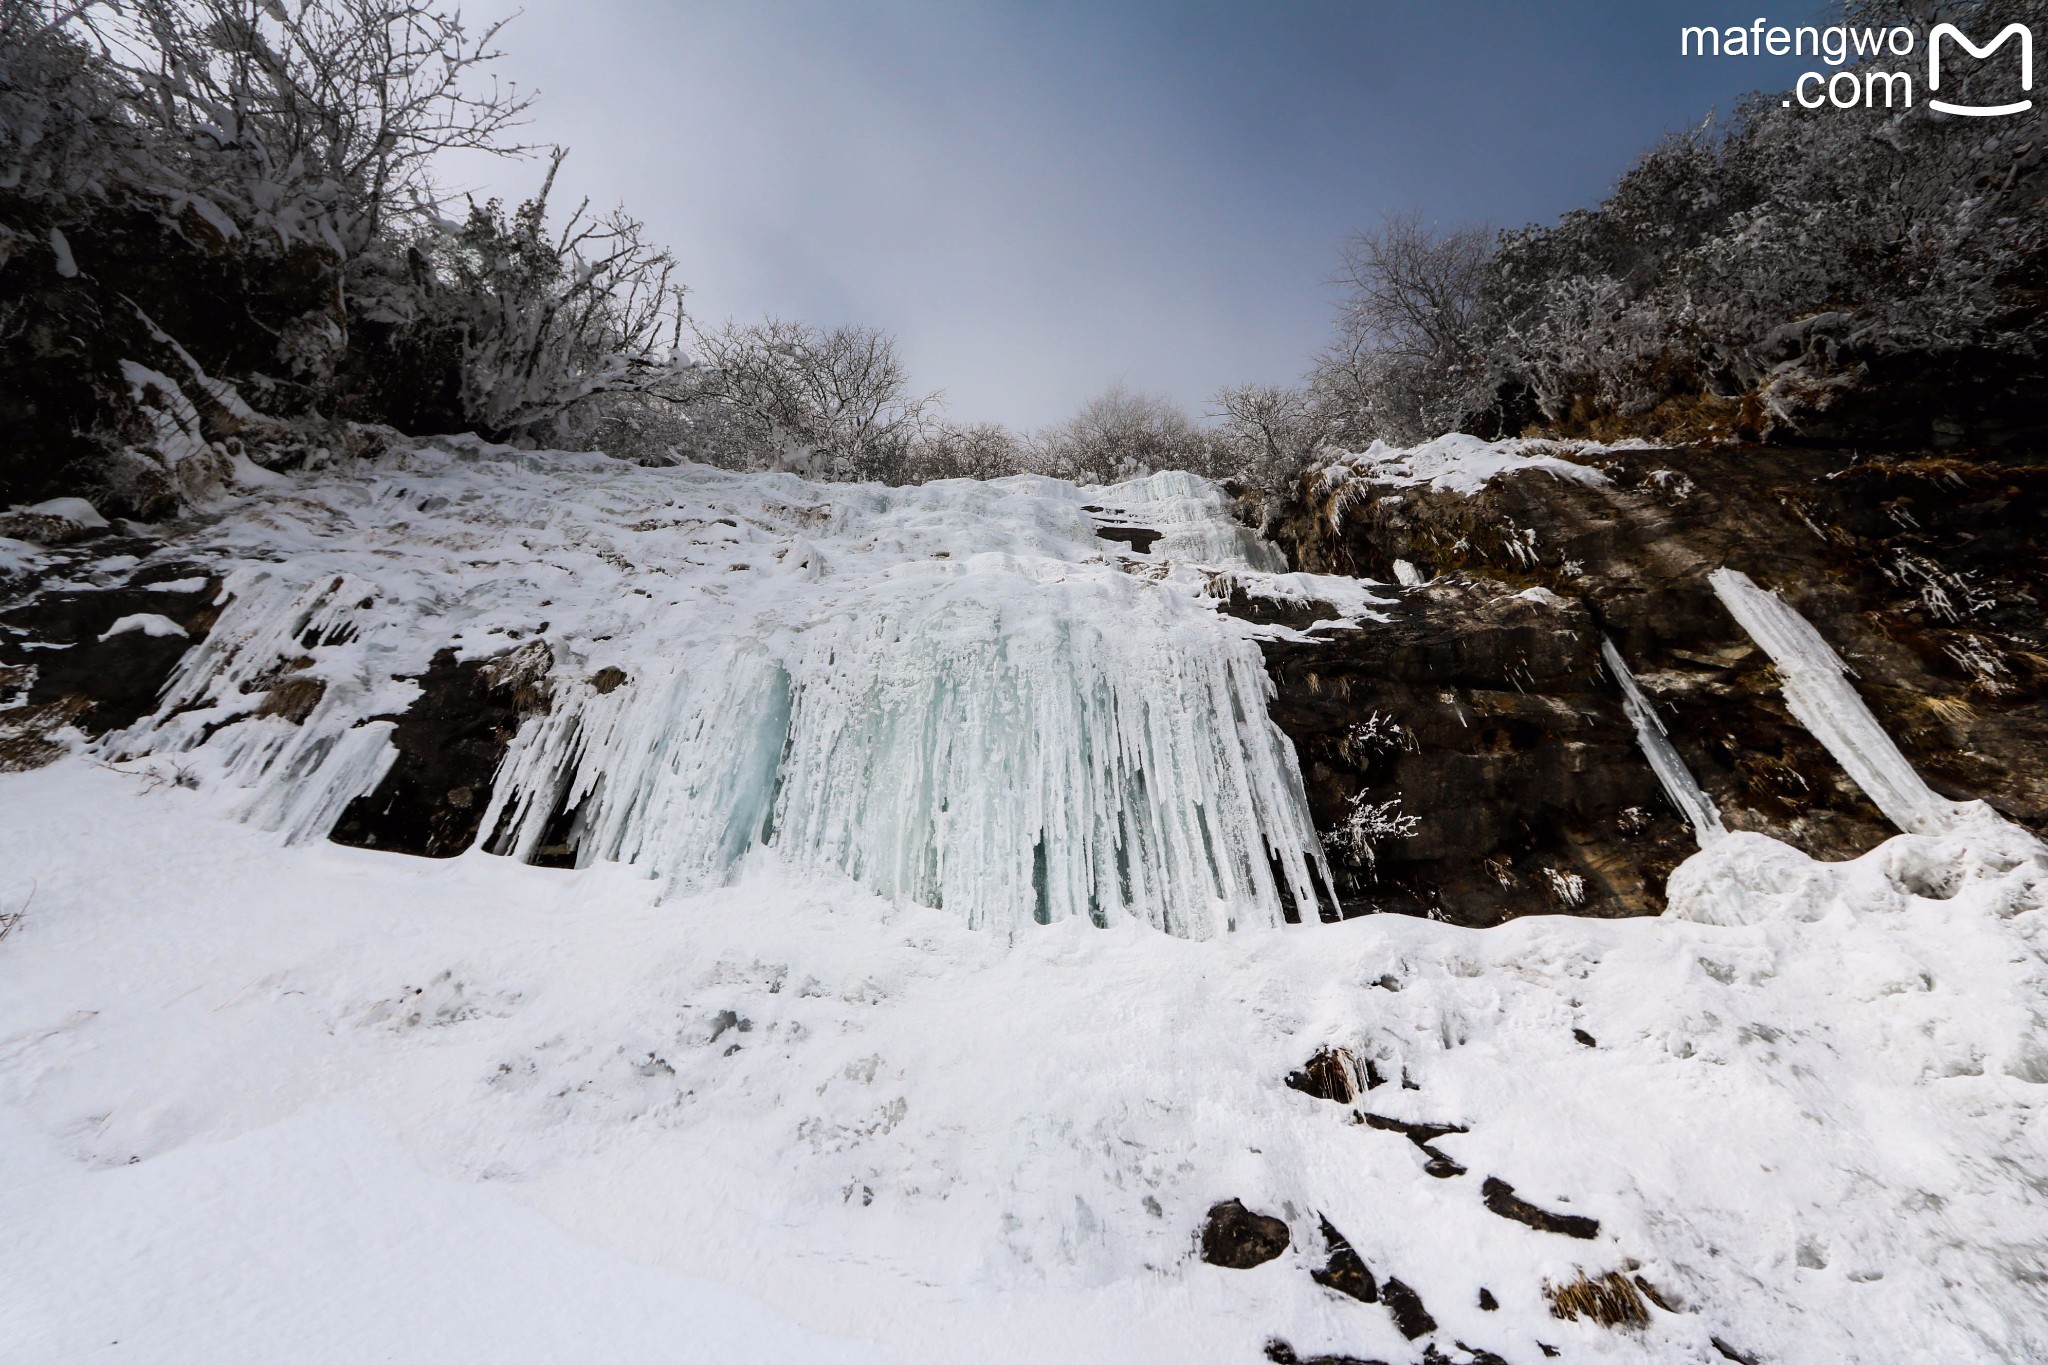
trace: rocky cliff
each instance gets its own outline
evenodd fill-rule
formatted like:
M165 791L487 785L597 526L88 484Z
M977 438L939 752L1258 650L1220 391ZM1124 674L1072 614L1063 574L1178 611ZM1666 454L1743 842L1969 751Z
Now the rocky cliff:
M1782 593L1846 659L1877 717L1942 795L1981 800L2037 831L2048 824L2048 783L2037 761L2048 735L2041 523L2048 467L2020 457L1915 456L1775 448L1553 447L1452 438L1430 447L1341 457L1310 473L1280 506L1245 507L1303 578L1254 569L1218 572L1196 599L1261 624L1273 720L1291 741L1332 884L1309 861L1300 895L1278 876L1284 910L1293 918L1401 911L1478 927L1541 912L1610 917L1660 912L1667 875L1696 848L1695 836L1647 761L1603 647L1611 644L1728 828L1771 833L1824 860L1854 857L1890 836L1890 823L1788 709L1772 665L1716 598L1707 575L1731 567ZM351 587L329 627L304 627L181 744L303 725L352 675L356 630L417 633L420 658L392 676L400 690L350 723L392 726L390 767L332 822L335 840L445 857L477 840L507 746L522 722L568 705L597 706L634 670L580 668L523 639L560 613L540 598L495 647L564 677L564 698L539 686L501 686L493 649L467 646L459 663L424 619ZM121 732L157 710L180 659L215 626L229 574L200 527L169 533L100 525L87 507L61 503L10 515L0 532L40 544L0 612L0 769L34 767L61 755L71 734L118 762ZM1186 562L1229 563L1231 529L1215 544L1171 519L1192 512L1169 500L1109 518L1150 524L1090 556L1111 581L1150 581ZM419 513L397 505L388 548L373 553L320 520L337 566L412 554L440 500L394 473ZM528 858L577 862L574 804L558 800ZM848 508L925 496L847 491ZM419 611L446 591L426 576ZM1091 504L1077 529L1111 515ZM591 471L594 488L626 477ZM1039 867L1062 856L1042 842ZM486 572L473 591L500 593Z
M1263 523L1299 569L1398 583L1388 625L1265 645L1278 693L1271 714L1295 740L1318 828L1337 832L1360 810L1428 813L1409 831L1394 826L1339 866L1344 913L1398 909L1480 926L1527 913L1638 914L1659 911L1665 874L1694 847L1691 835L1644 762L1599 647L1609 637L1658 710L1677 748L1733 829L1766 831L1828 860L1863 853L1894 831L1785 706L1771 664L1717 601L1706 576L1722 565L1742 570L1803 612L1853 667L1858 688L1912 761L1944 795L1979 799L2035 830L2048 823L2048 783L2039 762L2048 733L2048 636L2042 614L2047 466L2025 456L1910 455L1746 447L1555 450L1538 459L1489 467L1482 479L1385 452L1339 459L1311 473Z

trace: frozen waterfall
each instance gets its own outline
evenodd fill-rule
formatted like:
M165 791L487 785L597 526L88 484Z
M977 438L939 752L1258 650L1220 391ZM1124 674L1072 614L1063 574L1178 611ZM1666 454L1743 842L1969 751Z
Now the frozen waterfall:
M1888 819L1908 834L1940 834L1953 827L1960 806L1929 789L1847 680L1847 667L1837 653L1797 611L1739 571L1721 567L1708 577L1722 603L1777 666L1788 709L1827 749Z
M1231 519L1227 497L1206 480L1170 473L1102 489L1031 477L886 489L701 469L640 470L600 459L460 446L414 451L349 477L310 481L218 531L202 548L228 567L222 619L182 664L157 715L111 741L117 753L169 755L244 818L295 839L324 838L350 800L375 788L394 759L389 736L437 650L481 660L544 644L553 704L512 735L482 818L485 848L524 857L566 843L578 864L616 860L685 886L728 877L755 849L998 929L1071 918L1140 921L1189 938L1280 921L1288 903L1313 916L1330 881L1290 744L1266 715L1271 686L1250 628L1218 613L1205 593L1215 569L1256 575L1277 567L1274 551ZM1158 530L1149 552L1097 534L1105 526ZM319 700L297 715L274 699L287 682Z
M1664 725L1611 640L1603 637L1601 649L1603 659L1622 690L1624 709L1635 730L1639 744L1669 798L1690 824L1702 849L1727 834L1717 807L1699 784L1671 742Z

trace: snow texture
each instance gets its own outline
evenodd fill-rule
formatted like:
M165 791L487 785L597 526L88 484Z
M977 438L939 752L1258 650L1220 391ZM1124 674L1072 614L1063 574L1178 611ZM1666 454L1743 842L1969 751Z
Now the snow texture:
M105 640L128 632L139 632L151 637L188 637L188 632L181 626L163 615L155 613L139 613L120 617L98 639Z
M1712 1362L1730 1351L1787 1365L2047 1358L2048 1171L2048 847L1979 807L1833 866L1754 832L1718 837L1672 875L1666 916L1630 922L1535 916L1482 932L1392 915L1279 929L1266 850L1291 880L1315 857L1289 750L1268 725L1252 630L1215 613L1209 584L1258 569L1213 489L1174 475L1103 491L1032 478L897 490L450 446L229 501L165 557L225 565L224 616L172 680L157 714L88 756L0 779L0 1212L13 1267L0 1281L0 1334L11 1362L706 1360L1255 1361L1279 1337L1305 1357ZM576 812L585 867L546 869L484 850L433 861L336 846L317 837L391 762L390 728L437 649L488 659L544 641L556 705L517 737L487 830L517 844L542 808ZM1824 685L1840 663L1734 587L1832 741L1867 756L1888 740ZM1326 1218L1382 1280L1398 1276L1439 1325L1410 1343L1387 1311L1317 1285ZM1290 1248L1252 1271L1203 1265L1193 1250L1206 1210L1232 1197L1287 1224ZM1552 1312L1559 1286L1638 1275L1660 1302L1623 1330ZM1379 1085L1342 1105L1283 1083L1321 1048L1345 1049ZM1538 1208L1598 1222L1583 1240L1509 1221L1482 1194L1492 1177ZM283 675L325 684L303 726L256 712ZM1096 539L1100 517L1174 536L1143 555ZM1381 1123L1439 1125L1433 1156ZM1273 582L1269 595L1329 601L1326 583Z
M1624 709L1638 737L1640 747L1672 803L1691 826L1702 849L1727 833L1717 807L1699 784L1671 742L1662 721L1612 641L1602 637L1602 658L1622 690Z
M1218 572L1271 581L1281 596L1315 587L1262 569L1276 554L1229 517L1227 498L1206 480L1171 472L1103 489L1032 477L903 488L808 483L792 476L635 468L594 456L534 454L463 443L406 454L360 474L254 493L185 552L227 565L224 615L175 674L156 715L107 743L110 754L178 754L213 787L235 790L234 813L298 842L324 837L349 800L375 787L392 760L384 717L403 712L437 649L486 658L538 638L552 652L554 708L517 734L483 820L493 850L530 856L558 815L572 819L580 864L618 860L684 888L718 882L760 846L794 867L837 870L885 896L946 908L978 927L1132 918L1188 938L1282 920L1283 895L1311 909L1328 878L1290 745L1266 715L1270 687L1252 628L1220 615L1206 593ZM304 724L255 714L268 683L290 669L326 687ZM1089 507L1163 534L1146 555L1101 540ZM1347 606L1370 599L1347 583Z
M0 1209L15 1267L0 1283L9 1362L868 1359L908 1362L1257 1361L1269 1335L1312 1353L1407 1362L1460 1341L1517 1361L1718 1361L1711 1338L1779 1364L2038 1360L2048 1355L2048 1223L2039 1216L2048 1078L2048 850L2008 825L1894 839L1857 862L1825 866L1758 834L1731 834L1681 867L1663 920L1530 919L1480 932L1391 915L1188 942L1130 923L1061 922L1012 937L758 858L731 884L671 896L620 865L548 870L477 852L444 862L277 840L219 817L207 795L76 760L0 779L0 905L28 912L0 946ZM1441 1326L1427 1342L1404 1341L1388 1312L1316 1286L1326 1216L1376 1272L1411 1286ZM1676 1309L1622 1331L1554 1317L1544 1291L1580 1274L1638 1273ZM1201 1265L1193 1248L1206 1209L1231 1197L1289 1224L1290 1250L1249 1272ZM1281 1079L1326 1045L1369 1060L1386 1083L1343 1106L1286 1089ZM1487 1210L1487 1176L1540 1207L1599 1221L1589 1241L1533 1230ZM1354 1120L1355 1112L1470 1129L1434 1140L1467 1174L1437 1179L1414 1143Z
M1376 440L1366 451L1342 455L1323 468L1322 477L1328 483L1336 474L1372 484L1397 487L1426 485L1436 490L1470 495L1478 493L1495 477L1528 470L1541 470L1556 477L1589 484L1606 484L1607 477L1596 469L1564 459L1551 452L1601 449L1589 443L1563 443L1525 439L1491 441L1455 431L1410 448L1397 448Z
M1959 819L1977 819L1982 803L1956 803L1933 792L1903 756L1847 679L1847 667L1837 653L1802 616L1774 593L1763 590L1742 572L1722 567L1709 576L1720 600L1777 667L1789 711L1814 735L1887 818L1909 833L1939 834L1953 827Z

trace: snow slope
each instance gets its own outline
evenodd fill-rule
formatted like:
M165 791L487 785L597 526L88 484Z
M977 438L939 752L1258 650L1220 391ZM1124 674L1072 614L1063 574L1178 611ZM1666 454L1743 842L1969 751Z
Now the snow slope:
M2038 1359L2048 1347L2042 1133L2045 861L2013 834L1903 836L1855 864L1825 868L1756 835L1728 835L1675 878L1676 914L1740 922L1527 920L1480 932L1389 916L1196 941L1073 920L1006 937L761 860L735 884L658 903L653 884L616 868L544 870L478 852L444 863L274 840L217 818L201 795L70 762L0 781L0 895L29 913L0 948L0 1098L10 1115L2 1216L24 1272L0 1281L0 1328L20 1361L302 1359L446 1359L435 1343L509 1343L504 1359L677 1359L670 1336L743 1331L767 1359L860 1359L754 1307L902 1361L1256 1360L1266 1335L1373 1359L1416 1359L1386 1312L1314 1286L1325 1215L1378 1271L1413 1286L1452 1340L1532 1361L1542 1341L1577 1359L1705 1359L1710 1336L1772 1361ZM1469 1126L1436 1144L1471 1173L1435 1180L1412 1144L1280 1083L1320 1044L1347 1045L1391 1079L1360 1102L1379 1116ZM1684 1311L1626 1333L1551 1317L1542 1285L1634 1265ZM1204 1210L1230 1196L1288 1219L1294 1249L1251 1272L1202 1266L1191 1251ZM1598 1218L1599 1237L1580 1242L1506 1222L1481 1206L1486 1175L1542 1207Z
M1253 769L1261 695L1231 670L1246 635L1203 605L1209 575L1264 573L1252 555L1218 565L1129 555L1093 540L1087 491L1041 481L840 492L825 516L797 481L611 470L549 456L511 469L430 453L398 468L245 500L175 550L241 557L240 594L180 685L215 716L294 639L330 685L305 733L332 737L321 753L270 720L244 720L197 748L182 716L123 737L140 757L0 775L0 914L26 909L0 943L0 1232L15 1255L0 1292L7 1361L712 1360L1257 1361L1275 1337L1304 1357L1615 1360L1772 1362L2034 1360L2047 1356L2048 849L1981 811L1831 866L1756 834L1726 834L1679 869L1662 920L1525 919L1482 932L1393 916L1283 927L1245 897L1143 902L1191 913L1032 916L995 886L983 916L907 893L843 850L899 848L900 828L738 845L716 872L631 856L547 869L479 850L440 862L332 846L302 802L340 762L360 785L377 753L338 754L446 637L493 654L544 620L565 684L609 664L644 680L758 651L825 699L893 695L881 673L905 655L1018 697L962 754L961 781L1001 757L1010 788L1093 729L1025 757L996 741L1051 706L1062 674L1150 706L1151 744L1207 783ZM1288 1223L1290 1249L1251 1271L1203 1265L1194 1244L1207 1209L1231 1197ZM1437 1326L1410 1342L1389 1311L1318 1286L1326 1218L1376 1273L1413 1288ZM1555 1316L1545 1286L1637 1274L1669 1305L1622 1329ZM1323 1046L1346 1048L1385 1082L1340 1105L1283 1083ZM1489 1177L1540 1209L1598 1220L1590 1239L1537 1230L1487 1208ZM973 698L901 707L908 735L957 734ZM1063 644L1010 671L988 616ZM1209 659L1213 714L1167 709L1193 672L1175 650ZM1460 1174L1365 1117L1462 1127L1432 1142ZM1215 523L1194 516L1182 555L1232 559ZM1251 782L1252 832L1291 828ZM1112 496L1203 503L1194 481ZM640 531L656 489L694 508ZM932 622L963 594L982 612L956 633ZM1201 936L1199 915L1230 912L1238 932ZM983 828L1022 829L998 801ZM869 648L860 623L901 621Z

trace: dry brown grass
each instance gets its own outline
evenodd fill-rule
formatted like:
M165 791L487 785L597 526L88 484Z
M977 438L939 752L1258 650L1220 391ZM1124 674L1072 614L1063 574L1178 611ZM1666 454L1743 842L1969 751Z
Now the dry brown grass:
M66 698L59 701L0 711L0 773L28 771L47 766L69 751L65 745L48 737L70 723L88 704L83 698Z
M1553 1286L1546 1282L1542 1290L1552 1305L1553 1317L1569 1321L1587 1318L1606 1327L1644 1327L1650 1322L1648 1303L1638 1286L1619 1272L1609 1272L1596 1279L1590 1279L1582 1272L1576 1279L1562 1286Z

